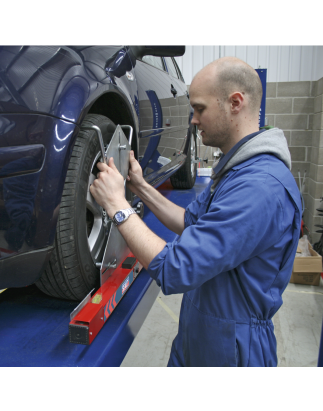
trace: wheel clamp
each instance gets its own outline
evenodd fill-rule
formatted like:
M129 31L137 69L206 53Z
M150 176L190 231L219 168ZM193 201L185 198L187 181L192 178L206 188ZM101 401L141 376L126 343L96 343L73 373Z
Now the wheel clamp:
M141 268L140 264L130 251L125 241L114 224L108 219L106 214L103 209L103 219L105 227L109 232L102 262L96 265L100 268L100 287L95 293L94 288L75 309L70 315L69 332L69 338L71 343L90 345L139 273ZM115 164L125 181L128 173L129 155L131 147L132 128L129 126L122 126L118 125L112 138L106 150L104 148L101 130L95 126L90 128L96 131L100 142L102 161L108 164L108 158L113 156ZM129 142L123 132L122 128L130 128L130 133Z

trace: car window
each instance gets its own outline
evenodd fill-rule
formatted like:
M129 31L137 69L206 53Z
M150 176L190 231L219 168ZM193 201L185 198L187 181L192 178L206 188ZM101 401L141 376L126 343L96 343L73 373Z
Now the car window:
M147 56L143 56L142 61L159 69L164 70L165 70L164 67L161 57L146 55Z
M178 76L176 70L176 69L172 60L170 57L165 57L167 68L170 75L176 78L178 78Z
M177 70L177 72L179 76L179 77L185 84L185 81L181 72L177 63L175 59L173 61Z

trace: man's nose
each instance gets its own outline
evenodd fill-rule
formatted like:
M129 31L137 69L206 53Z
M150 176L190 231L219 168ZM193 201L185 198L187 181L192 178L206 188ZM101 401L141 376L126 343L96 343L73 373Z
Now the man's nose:
M192 118L191 120L191 124L196 125L200 124L199 123L199 121L197 117L196 113L194 113Z

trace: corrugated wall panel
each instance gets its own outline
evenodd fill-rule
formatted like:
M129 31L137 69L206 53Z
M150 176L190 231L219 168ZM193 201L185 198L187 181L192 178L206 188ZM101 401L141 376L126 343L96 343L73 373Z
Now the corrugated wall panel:
M214 59L218 59L220 56L220 46L214 46Z
M323 77L323 46L317 46L316 48L315 46L316 56L316 62L314 74L317 79L319 79Z
M267 82L275 82L279 81L278 78L278 69L280 62L279 47L275 46L271 46L273 47L269 47L268 65L267 68Z
M289 72L290 54L290 50L289 46L281 46L279 47L280 61L278 73L279 71L279 73L277 81L282 82L288 82L289 80Z
M300 77L301 57L301 46L290 47L290 55L289 76L289 80L287 81L300 81Z
M302 46L301 49L300 73L300 81L307 81L312 78L313 57L314 47L312 46Z
M250 46L246 47L246 60L244 61L248 61L248 64L255 68L257 68L259 67L258 62L258 47L256 46Z
M203 56L204 56L203 50L204 52L204 48L203 46L201 47L194 47L193 50L193 60L192 64L193 68L193 75L194 75L204 67L204 60Z
M221 46L221 57L228 56L236 56L236 46Z
M182 57L177 57L175 58L179 67L180 71L181 69L182 75L183 73L183 57L181 56Z
M236 46L236 50L235 57L236 57L244 61L248 60L247 59L247 47L245 46Z
M267 46L258 46L258 56L257 67L253 67L256 68L268 68L268 63L269 47Z
M205 66L215 60L214 53L214 46L204 46L203 66Z
M176 59L185 79L186 84L190 84L195 74L203 67L219 57L228 56L235 56L242 59L255 68L267 68L267 82L298 81L315 81L323 77L323 46L234 46L187 46L185 55Z

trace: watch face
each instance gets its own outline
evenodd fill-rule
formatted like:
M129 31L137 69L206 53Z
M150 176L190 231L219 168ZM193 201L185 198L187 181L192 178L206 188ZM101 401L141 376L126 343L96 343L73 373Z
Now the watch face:
M118 211L120 212L117 212L115 216L115 220L119 223L123 221L125 219L125 215L122 211Z

